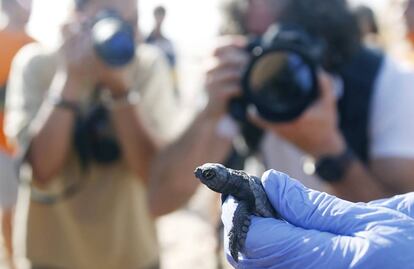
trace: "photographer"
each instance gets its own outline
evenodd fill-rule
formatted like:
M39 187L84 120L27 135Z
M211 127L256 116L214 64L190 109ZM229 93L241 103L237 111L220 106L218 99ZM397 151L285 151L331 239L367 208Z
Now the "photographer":
M150 211L147 201L147 190L149 183L149 171L154 157L162 145L177 135L171 123L175 115L174 95L166 61L157 51L147 45L135 43L138 31L137 4L135 0L108 1L80 0L74 2L74 12L69 21L63 28L63 43L57 51L49 51L39 45L27 46L18 54L12 68L6 105L7 112L6 129L8 136L19 145L19 153L31 166L32 174L30 187L31 199L27 206L27 184L22 185L18 203L17 216L20 220L27 218L26 227L16 227L16 255L20 267L26 256L34 268L158 268L159 257L154 220L158 215Z
M261 142L260 150L266 166L288 173L294 177L299 178L308 186L319 189L327 189L343 198L355 201L367 201L399 193L404 193L414 189L414 171L411 167L414 161L414 151L413 128L405 119L411 118L414 114L411 104L414 99L412 88L414 77L411 71L401 69L388 57L374 53L364 47L361 43L355 21L345 1L341 0L330 1L318 0L309 1L295 0L285 2L283 7L283 1L270 1L271 7L264 9L280 23L299 26L312 36L324 41L326 48L320 66L330 73L319 71L319 98L298 117L291 121L279 123L272 123L251 112L248 119L267 131ZM227 52L215 57L218 67L209 72L210 76L208 80L215 80L214 88L229 87L230 79L220 79L216 74L220 67L226 73L235 73L241 70L232 67L229 63L245 64L246 53L243 46L233 45ZM314 160L318 177L309 176L303 172L303 158L309 154ZM261 25L255 21L265 16L258 17L248 16L254 12L250 9L255 1L247 1L243 25ZM240 84L239 79L230 80L235 86ZM340 87L333 86L340 84L344 85ZM339 88L343 91L335 92Z
M25 45L34 41L25 30L30 17L32 4L30 0L22 2L15 0L2 0L0 3L0 17L5 18L6 23L0 26L0 53L1 57L0 62L0 168L0 221L1 233L0 238L4 243L4 252L9 263L12 263L12 243L13 213L17 198L18 182L16 178L14 159L12 157L15 149L8 142L4 133L4 108L7 84L10 69L12 61L17 52ZM0 252L2 252L1 246L0 247Z

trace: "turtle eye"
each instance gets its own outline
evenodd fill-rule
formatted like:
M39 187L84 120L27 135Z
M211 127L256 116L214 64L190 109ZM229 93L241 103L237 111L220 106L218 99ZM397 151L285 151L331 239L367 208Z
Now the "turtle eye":
M207 170L202 173L202 174L205 179L209 180L213 179L216 175L215 171L211 170Z

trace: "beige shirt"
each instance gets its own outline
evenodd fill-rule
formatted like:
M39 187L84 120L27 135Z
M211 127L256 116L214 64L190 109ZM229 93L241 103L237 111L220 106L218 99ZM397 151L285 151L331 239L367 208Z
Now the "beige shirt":
M97 268L102 269L113 269L117 268L128 269L148 268L158 262L158 248L154 224L149 214L146 196L147 192L141 181L130 174L122 162L106 166L93 164L87 172L82 170L77 154L73 152L62 172L45 191L46 194L74 182L83 182L79 192L67 199L50 205L37 202L32 199L25 199L25 195L19 195L17 210L17 219L26 219L26 227L17 226L16 238L17 256L26 256L34 266L44 266L48 268L87 269ZM30 143L30 126L46 96L57 66L57 53L47 52L38 45L29 45L22 50L14 61L9 83L9 89L6 104L7 115L6 120L6 132L9 138L17 143L20 149L26 148ZM138 45L136 61L132 65L131 79L135 80L136 90L141 94L141 100L137 109L149 125L162 139L171 139L179 132L172 120L177 111L167 64L158 51L146 45ZM87 107L89 95L85 95L82 106ZM90 93L90 89L85 89L85 93Z

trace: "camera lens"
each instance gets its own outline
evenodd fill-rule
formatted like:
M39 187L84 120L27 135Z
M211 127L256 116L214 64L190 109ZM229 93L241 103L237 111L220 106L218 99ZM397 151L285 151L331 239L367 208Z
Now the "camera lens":
M260 114L265 118L272 121L286 121L291 120L300 115L306 108L317 96L317 84L315 71L311 63L296 52L285 50L271 51L259 57L251 64L247 78L246 84L248 95L257 108Z
M99 18L94 25L92 29L92 36L97 54L105 63L111 66L122 66L131 62L135 54L135 39L132 27L125 22L118 16L112 12L106 11L98 16Z

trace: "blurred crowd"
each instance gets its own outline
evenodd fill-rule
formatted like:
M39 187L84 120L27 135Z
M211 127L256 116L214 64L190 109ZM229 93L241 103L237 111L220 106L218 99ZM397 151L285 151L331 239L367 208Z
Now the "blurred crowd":
M223 24L217 36L217 44L206 59L205 78L198 86L205 90L206 101L200 104L186 123L178 123L183 113L179 80L186 80L186 74L178 72L180 59L174 44L164 33L164 22L168 12L162 5L154 8L154 29L144 38L138 26L138 4L136 0L72 0L70 15L61 29L62 43L53 50L30 37L27 30L32 5L31 0L0 0L3 23L0 27L0 202L1 238L0 261L4 256L5 268L66 269L162 268L155 223L156 219L184 207L200 186L193 173L196 167L207 162L222 163L235 169L245 169L247 160L254 159L266 169L274 169L287 173L312 188L330 193L349 201L364 202L414 191L414 126L409 119L414 117L414 72L411 66L414 62L414 0L402 0L395 3L401 9L400 23L405 25L405 41L408 49L393 55L381 29L381 16L368 6L352 6L345 0L221 0ZM300 95L279 94L278 98L259 93L254 104L243 93L244 88L267 87L259 80L280 72L280 62L298 62L297 57L273 54L263 62L266 49L272 50L278 43L270 43L265 37L279 38L274 29L294 31L300 43L300 55L309 56L315 68L304 76L313 76L317 91L307 106L292 114L279 116L281 112L299 104ZM274 102L269 111L259 109L263 99ZM253 68L253 58L264 65L247 75L247 67ZM218 209L211 217L213 222L217 221Z

